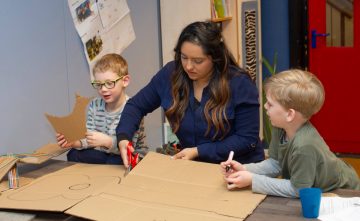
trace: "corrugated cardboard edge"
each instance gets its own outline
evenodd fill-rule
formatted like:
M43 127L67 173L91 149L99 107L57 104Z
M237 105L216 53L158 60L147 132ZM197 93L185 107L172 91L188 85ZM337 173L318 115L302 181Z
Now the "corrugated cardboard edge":
M18 159L14 157L2 156L4 157L0 157L0 182L2 179L8 172L16 163L18 160Z
M52 143L48 143L50 144L47 144L34 151L33 153L26 157L20 158L20 162L24 163L33 164L41 164L54 157L56 157L62 154L67 151L69 150L67 149L61 148L58 144Z

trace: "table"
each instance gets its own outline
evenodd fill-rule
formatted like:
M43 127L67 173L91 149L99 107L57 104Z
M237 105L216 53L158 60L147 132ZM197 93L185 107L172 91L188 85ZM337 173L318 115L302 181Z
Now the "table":
M302 217L300 200L280 197L271 196L267 196L263 202L259 205L249 217L247 217L246 221L257 221L270 220L285 221L312 220L310 219L306 219ZM19 164L19 174L32 178L37 178L64 168L74 164L73 162L70 162L58 160L50 160L41 165ZM86 219L79 218L67 215L68 214L49 212L38 212L30 211L30 213L36 214L34 219L32 221L78 221L82 221ZM360 191L340 189L332 192L345 197L352 197L356 196L360 197ZM24 211L20 211L8 210L12 212L24 213ZM6 209L1 211L7 211Z

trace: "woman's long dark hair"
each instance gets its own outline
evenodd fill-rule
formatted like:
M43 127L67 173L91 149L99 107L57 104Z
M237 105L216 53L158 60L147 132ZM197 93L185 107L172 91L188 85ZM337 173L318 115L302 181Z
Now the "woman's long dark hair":
M180 35L175 50L175 62L176 68L171 80L173 101L172 106L164 113L169 120L173 130L175 133L179 128L180 122L183 117L189 102L190 88L192 84L190 79L183 68L181 61L181 48L184 42L189 42L200 46L203 50L204 54L211 56L213 63L213 72L209 82L210 97L206 104L205 103L204 113L208 126L205 135L206 137L209 133L213 125L215 129L215 133L212 139L214 140L219 134L222 140L229 131L229 123L225 112L227 104L230 99L229 76L229 65L237 65L236 61L229 51L224 43L221 33L221 31L217 24L210 22L194 22L183 29Z

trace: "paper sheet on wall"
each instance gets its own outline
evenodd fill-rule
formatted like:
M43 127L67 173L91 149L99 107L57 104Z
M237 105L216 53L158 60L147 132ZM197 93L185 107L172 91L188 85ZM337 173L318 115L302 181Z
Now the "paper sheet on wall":
M68 3L74 24L81 39L84 47L84 52L91 71L96 60L109 53L114 53L121 54L124 49L129 46L131 42L135 40L135 34L132 23L128 6L126 0L68 0Z

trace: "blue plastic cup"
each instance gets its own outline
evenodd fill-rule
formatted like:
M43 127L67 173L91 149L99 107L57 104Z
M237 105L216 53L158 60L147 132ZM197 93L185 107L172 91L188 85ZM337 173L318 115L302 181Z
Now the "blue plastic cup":
M302 212L304 217L307 218L316 218L319 216L319 212L322 192L321 189L317 188L303 188L299 190L299 192L302 208Z

